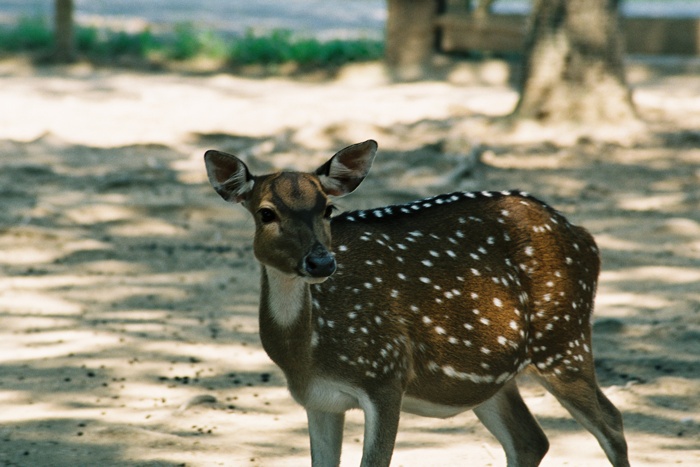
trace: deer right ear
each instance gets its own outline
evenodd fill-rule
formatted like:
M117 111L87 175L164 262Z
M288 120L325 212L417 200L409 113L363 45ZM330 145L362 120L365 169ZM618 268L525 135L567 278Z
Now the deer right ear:
M378 145L374 140L367 140L367 141L349 146L341 150L322 166L317 169L315 173L318 177L324 189L328 195L335 196L343 196L352 192L358 187L368 174L377 151Z
M224 200L239 203L243 202L248 196L254 185L254 180L247 167L239 158L230 154L214 150L208 150L204 156L205 164L209 180L214 189Z

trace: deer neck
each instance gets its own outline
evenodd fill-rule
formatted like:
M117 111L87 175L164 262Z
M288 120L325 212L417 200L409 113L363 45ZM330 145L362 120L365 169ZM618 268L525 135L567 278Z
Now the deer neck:
M312 332L311 303L310 286L301 278L283 274L273 269L263 266L261 278L260 322L260 331L261 341L265 350L273 361L285 372L289 381L291 375L298 377L306 373L310 367Z

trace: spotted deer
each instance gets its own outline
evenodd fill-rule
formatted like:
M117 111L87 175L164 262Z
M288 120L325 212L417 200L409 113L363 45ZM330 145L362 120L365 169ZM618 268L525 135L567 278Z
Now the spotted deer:
M591 346L591 316L600 262L597 246L588 231L569 223L559 212L521 191L454 192L405 204L334 214L333 198L353 192L368 174L378 146L371 140L342 149L313 173L281 172L254 177L240 158L213 150L205 152L205 163L212 186L227 202L240 203L255 217L254 254L261 265L260 338L266 353L284 371L292 397L307 410L312 466L339 466L345 411L359 407L365 412L362 467L389 466L392 455L401 411L443 419L471 409L504 447L508 466L537 466L549 448L548 440L521 397L514 378L526 370L532 373L596 439L614 466L629 465L621 415L597 385Z

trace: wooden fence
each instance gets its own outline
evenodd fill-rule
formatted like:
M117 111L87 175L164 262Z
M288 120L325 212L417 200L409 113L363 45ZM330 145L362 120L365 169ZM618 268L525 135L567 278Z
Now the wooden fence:
M444 52L488 51L495 52L517 52L522 50L526 26L526 17L522 15L493 14L480 18L462 12L441 14L436 21L439 39L438 48ZM626 46L626 53L633 54L700 56L700 18L669 18L625 17L621 20Z

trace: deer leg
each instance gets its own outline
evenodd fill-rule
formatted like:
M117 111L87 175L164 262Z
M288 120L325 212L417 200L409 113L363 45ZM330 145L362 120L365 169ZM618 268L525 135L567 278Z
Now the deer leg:
M402 391L392 386L378 387L371 395L359 399L360 405L364 412L365 422L363 452L361 467L389 467L392 456L399 423L402 397Z
M311 446L312 467L334 467L339 465L340 461L345 414L325 412L307 409L307 415Z
M617 408L612 404L598 386L592 369L585 378L581 373L566 373L565 378L554 373L539 373L537 376L548 391L553 394L580 424L595 436L613 466L618 467L629 467L627 445L624 437L622 416Z
M519 392L515 381L511 380L502 389L489 399L474 409L475 414L486 427L497 439L505 450L508 467L521 466L537 466L548 450L549 443L543 431L525 404Z

